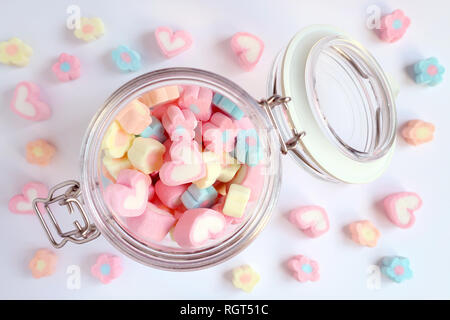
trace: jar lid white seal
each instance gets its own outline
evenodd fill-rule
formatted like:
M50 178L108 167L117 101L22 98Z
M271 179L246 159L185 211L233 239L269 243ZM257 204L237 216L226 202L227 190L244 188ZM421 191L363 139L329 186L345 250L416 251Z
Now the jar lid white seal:
M280 59L280 73L277 85L281 95L292 99L286 105L289 116L289 125L299 132L305 132L297 145L297 152L292 153L297 157L302 156L301 162L309 161L309 166L331 180L349 183L365 183L373 181L383 173L389 163L395 148L396 116L394 98L387 79L378 63L360 44L341 31L331 26L317 25L306 28L295 35ZM341 124L341 128L336 128L337 121Z

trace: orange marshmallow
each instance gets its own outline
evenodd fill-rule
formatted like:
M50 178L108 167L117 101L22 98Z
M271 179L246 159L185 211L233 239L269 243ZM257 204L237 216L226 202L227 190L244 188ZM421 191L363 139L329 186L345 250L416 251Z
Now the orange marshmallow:
M136 99L126 105L117 115L116 119L127 133L137 135L146 129L148 125L150 125L152 121L150 110L145 104Z
M180 95L179 91L178 86L167 86L155 89L144 94L140 99L144 103L151 108L170 102L174 101L178 99Z
M56 151L55 147L45 140L40 139L29 142L26 147L26 158L29 163L44 166L48 165L52 159Z

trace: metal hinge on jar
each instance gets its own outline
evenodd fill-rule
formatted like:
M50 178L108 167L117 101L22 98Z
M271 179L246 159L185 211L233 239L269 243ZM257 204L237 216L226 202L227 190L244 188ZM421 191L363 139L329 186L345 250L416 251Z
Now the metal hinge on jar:
M281 150L282 154L287 154L291 150L295 149L299 140L303 138L307 134L303 131L299 132L294 128L292 128L292 137L285 141L280 131L280 128L276 119L273 113L272 109L279 105L283 107L285 112L290 116L289 111L286 104L291 101L291 97L282 97L278 95L274 95L269 98L260 100L259 103L262 106L274 127L280 140Z
M56 248L61 248L69 241L74 243L81 244L96 239L100 234L95 225L91 223L84 209L80 198L81 192L80 185L78 181L69 180L59 184L50 189L48 197L46 199L42 198L37 198L33 200L33 207L40 220L43 227L52 245ZM66 206L71 215L74 211L74 206L78 209L83 221L81 225L77 219L73 222L75 229L65 232L63 232L50 207L52 203L57 203L61 206ZM61 240L57 242L44 218L43 212L41 212L42 205L49 216L54 228ZM62 194L56 195L57 191L62 189L65 190Z

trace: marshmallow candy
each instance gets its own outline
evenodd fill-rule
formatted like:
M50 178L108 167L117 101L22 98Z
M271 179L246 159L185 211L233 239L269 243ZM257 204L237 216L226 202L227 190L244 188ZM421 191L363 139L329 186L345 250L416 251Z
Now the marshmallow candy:
M187 190L188 186L189 185L185 184L174 186L168 186L164 184L161 180L158 180L155 185L155 190L156 194L161 202L170 209L174 209L178 207L182 204L181 199L182 194Z
M167 86L159 88L150 91L146 93L141 97L140 96L140 101L147 105L148 107L153 108L171 102L173 102L178 99L180 94L179 91L178 86Z
M422 205L422 200L418 194L410 192L401 192L387 196L383 201L384 210L386 215L392 223L396 225L401 228L408 228L412 227L416 220L414 212L420 209Z
M318 237L325 233L329 230L329 223L328 216L325 210L318 206L305 206L294 209L290 212L289 217L290 222L297 226L301 230L307 235L312 238Z
M181 197L182 204L188 209L201 208L207 208L211 207L216 199L218 194L214 187L211 186L207 188L200 189L195 184L191 184L187 190L186 190Z
M51 114L51 110L47 103L42 100L40 94L40 89L35 83L29 82L24 81L19 83L15 88L13 98L11 102L10 106L13 112L22 117L28 120L35 121L41 121L50 118Z
M123 129L130 134L138 135L142 132L151 124L152 120L149 108L139 100L135 99L126 105L117 115L116 119L120 124Z
M141 171L146 174L149 174L158 171L161 167L163 163L163 156L166 150L163 144L156 140L152 138L145 138L139 137L134 140L132 145L128 152L128 158L132 165L137 169Z
M360 221L354 222L349 225L349 229L351 237L354 242L364 246L375 247L380 237L380 233L378 229L368 220L363 220L365 221Z
M258 198L264 184L264 167L261 165L250 167L246 165L242 165L237 173L230 183L234 184L238 184L251 189L251 192L249 201L256 201Z
M218 93L215 93L213 97L213 104L222 111L237 120L239 120L244 116L244 112L233 102L227 98Z
M155 35L157 43L160 48L162 53L168 58L173 57L187 50L191 47L193 41L191 35L186 31L181 30L174 32L168 27L158 27L155 31Z
M136 234L140 238L144 240L148 240L159 241L163 240L172 228L176 221L175 217L170 213L158 207L154 203L149 202L144 213L137 217L127 219L127 223L129 230Z
M48 189L44 184L37 182L28 182L22 189L22 194L19 194L12 197L9 202L8 207L11 212L19 214L33 214L34 212L32 203L35 198L46 198L48 193ZM40 211L43 212L43 205L39 203Z
M118 175L116 183L106 186L104 193L104 199L111 211L120 216L125 217L133 217L141 215L145 211L149 197L149 192L151 183L151 179L148 175L136 170L124 169Z
M202 189L207 188L213 185L221 174L222 168L219 157L215 153L211 152L203 152L202 155L203 161L206 166L206 175L201 179L193 182L198 188Z
M165 185L174 186L188 183L199 180L205 176L206 172L206 167L202 160L201 154L197 143L193 141L188 141L182 140L178 142L174 142L170 148L170 158L171 160L164 163L161 168L159 174L161 180Z
M210 239L215 239L221 236L225 230L226 224L224 216L220 213L210 209L201 208L197 209L192 209L187 211L180 217L173 231L173 237L180 247L185 248L196 248L202 246Z
M106 132L103 138L102 143L102 150L104 151L105 155L111 158L122 158L130 147L134 139L134 135L132 135L123 130L118 121L114 121L109 127Z
M130 161L129 161L127 157L119 158L113 158L105 156L104 156L102 160L104 171L108 178L114 182L115 182L120 171L124 169L131 169L132 165Z
M174 141L178 141L184 139L188 140L192 140L195 136L195 131L194 131L197 126L197 121L193 112L187 109L182 110L174 105L172 105L167 108L166 112L162 118L162 123L171 140Z
M236 184L231 184L231 185L227 194L223 209L223 213L228 216L239 218L243 216L246 207L249 200L251 191L249 188Z
M212 105L211 107L213 92L209 89L204 87L194 86L184 86L183 91L178 101L178 105L183 109L187 109L191 110L194 114L198 121L208 121L211 116Z
M262 55L264 48L264 42L260 39L254 35L246 32L238 32L232 37L231 42L231 48L238 58L238 60L242 68L247 71L251 71L256 65L259 61Z

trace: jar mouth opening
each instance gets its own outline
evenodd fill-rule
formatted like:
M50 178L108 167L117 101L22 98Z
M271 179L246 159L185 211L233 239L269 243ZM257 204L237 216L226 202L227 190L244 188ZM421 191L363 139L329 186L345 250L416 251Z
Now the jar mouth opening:
M324 37L313 46L306 61L305 78L306 92L310 107L316 120L330 140L346 155L357 161L371 161L386 155L394 143L396 126L394 121L390 121L396 117L393 98L387 81L381 68L373 57L356 41L340 35Z
M86 206L100 232L117 248L131 258L146 265L166 270L188 271L205 268L219 263L233 256L245 248L264 227L268 221L277 199L280 187L280 155L277 149L278 145L276 136L256 101L248 93L232 82L216 74L203 70L187 68L170 68L155 71L142 75L126 83L112 94L93 118L86 132L81 153L81 188ZM265 134L261 137L263 148L265 152L265 166L266 174L264 184L259 200L248 214L248 218L232 233L226 238L207 247L200 248L196 250L188 250L162 245L149 245L132 236L121 223L117 221L109 211L103 199L103 186L101 165L101 143L105 132L121 108L144 93L162 86L175 85L190 85L207 87L225 96L240 106L249 117L257 129L259 134Z

